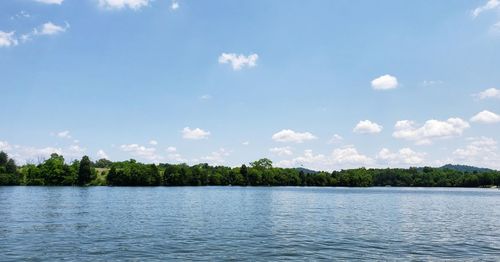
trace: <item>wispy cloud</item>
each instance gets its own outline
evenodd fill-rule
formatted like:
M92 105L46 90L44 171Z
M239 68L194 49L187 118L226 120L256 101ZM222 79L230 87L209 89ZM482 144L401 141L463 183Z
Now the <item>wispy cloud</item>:
M99 6L106 9L120 9L129 8L133 10L138 10L144 7L148 6L151 1L152 0L99 0Z

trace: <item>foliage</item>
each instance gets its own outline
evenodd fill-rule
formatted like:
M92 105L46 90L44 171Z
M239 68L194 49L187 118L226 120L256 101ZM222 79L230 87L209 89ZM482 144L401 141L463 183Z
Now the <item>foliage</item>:
M205 186L209 185L238 186L335 186L358 187L381 186L435 187L481 187L500 186L500 172L487 169L468 171L446 168L434 168L430 167L402 169L398 168L374 169L360 168L329 172L318 172L301 168L283 168L273 167L270 159L261 159L240 167L211 166L207 164L199 164L191 166L184 164L147 164L139 163L132 159L127 161L115 162L100 159L94 164L86 155L79 161L65 163L64 158L57 154L52 154L50 158L38 165L27 164L18 169L15 164L14 160L8 158L7 154L0 151L0 185L99 185L122 186ZM95 166L102 166L96 170Z

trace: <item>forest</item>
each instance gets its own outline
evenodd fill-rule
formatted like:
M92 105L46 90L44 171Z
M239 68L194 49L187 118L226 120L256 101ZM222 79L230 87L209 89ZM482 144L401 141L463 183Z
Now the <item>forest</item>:
M331 172L315 171L299 168L285 168L273 167L271 160L264 158L239 167L213 166L206 164L199 164L190 166L186 164L148 164L140 163L133 159L125 161L115 162L105 159L93 161L86 155L82 159L67 163L62 155L52 154L50 158L35 164L16 165L15 161L4 152L0 152L0 185L5 186L23 185L30 186L296 186L361 187L384 186L407 187L496 187L500 186L500 172L488 169L481 169L470 171L469 169L459 170L445 166L437 168L433 167L387 168L382 169L364 168L349 169Z

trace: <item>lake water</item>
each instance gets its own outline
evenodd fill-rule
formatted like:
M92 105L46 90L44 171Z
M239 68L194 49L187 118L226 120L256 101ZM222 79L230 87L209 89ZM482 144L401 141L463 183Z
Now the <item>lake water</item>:
M500 189L348 188L252 187L164 187L142 188L92 187L88 188L66 187L0 187L0 261L36 260L75 260L83 261L136 260L249 260L254 261L287 260L349 259L360 258L368 260L500 260Z

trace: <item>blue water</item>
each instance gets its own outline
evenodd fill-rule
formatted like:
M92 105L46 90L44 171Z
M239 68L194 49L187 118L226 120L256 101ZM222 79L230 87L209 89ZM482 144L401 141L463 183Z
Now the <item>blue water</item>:
M74 187L0 187L0 261L30 260L35 261L74 260L85 261L134 260L249 260L253 261L338 259L393 260L500 260L500 189L450 189L388 188L324 188L270 187L254 188L229 187L129 188L101 187L80 188Z

